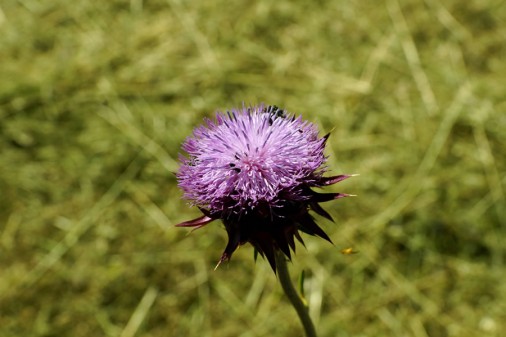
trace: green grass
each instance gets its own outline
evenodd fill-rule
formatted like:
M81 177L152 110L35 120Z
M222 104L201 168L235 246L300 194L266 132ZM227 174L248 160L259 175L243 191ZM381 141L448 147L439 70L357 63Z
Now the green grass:
M231 262L212 271L226 243L226 233L217 222L191 234L173 225L199 215L182 200L174 176L180 144L204 116L212 116L215 110L259 102L274 103L317 123L325 133L333 129L327 152L332 173L361 173L357 176L331 189L359 195L325 205L337 224L319 220L336 245L306 236L307 250L300 246L291 267L294 276L306 269L306 296L320 336L456 336L460 337L501 336L506 329L506 209L505 205L506 101L506 6L502 0L350 1L120 1L6 0L0 4L0 336L242 336L302 336L298 322L266 261L253 262L251 246L240 247ZM352 246L359 254L342 255L339 250Z

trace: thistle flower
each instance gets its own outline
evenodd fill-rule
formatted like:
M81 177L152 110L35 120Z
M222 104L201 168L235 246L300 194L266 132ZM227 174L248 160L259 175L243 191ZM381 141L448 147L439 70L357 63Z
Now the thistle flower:
M275 252L280 249L289 259L295 250L295 239L304 244L299 231L331 241L327 235L317 224L310 214L310 210L332 221L331 217L318 203L349 196L342 193L318 193L311 189L336 184L352 175L322 176L326 172L324 148L329 135L320 138L315 125L277 107L260 105L235 109L226 113L217 113L215 122L206 118L205 124L195 129L192 136L186 139L182 147L188 156L180 156L180 168L177 174L178 184L191 204L198 207L204 214L199 218L181 223L176 226L200 228L215 220L222 220L228 235L228 243L218 263L228 260L239 246L250 242L261 256L266 257L274 271L276 271Z

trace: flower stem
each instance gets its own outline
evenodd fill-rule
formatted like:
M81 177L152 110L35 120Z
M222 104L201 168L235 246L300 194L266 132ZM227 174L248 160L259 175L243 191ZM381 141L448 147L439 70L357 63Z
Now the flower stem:
M304 303L294 287L290 277L287 264L287 260L282 252L278 250L276 254L276 261L277 269L279 280L284 292L290 301L292 305L295 309L304 328L307 337L317 337L316 331L313 323L309 315L308 307Z

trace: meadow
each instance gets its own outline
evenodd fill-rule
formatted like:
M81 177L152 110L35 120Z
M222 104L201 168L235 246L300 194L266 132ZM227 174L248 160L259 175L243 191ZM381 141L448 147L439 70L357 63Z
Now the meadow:
M254 260L251 245L241 246L230 261L213 270L226 244L226 232L218 221L194 232L174 226L201 213L183 200L175 176L181 144L206 116L245 104L272 103L317 124L323 134L331 132L327 147L329 174L361 174L329 188L333 191L358 195L323 205L336 223L315 216L334 244L306 235L290 265L294 280L305 270L304 293L320 336L387 337L503 336L506 329L506 84L506 4L503 0L253 1L112 0L108 1L10 0L0 2L0 336L104 336L133 337L180 336L217 337L302 336L300 325L266 260ZM342 254L351 247L355 254Z

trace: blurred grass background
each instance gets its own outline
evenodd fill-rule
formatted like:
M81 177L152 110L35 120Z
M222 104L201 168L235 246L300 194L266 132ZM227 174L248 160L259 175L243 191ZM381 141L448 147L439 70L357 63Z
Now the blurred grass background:
M318 219L336 245L306 236L307 249L300 248L291 266L294 277L302 270L307 271L306 296L321 336L502 336L506 329L505 208L506 132L506 3L499 0L276 1L119 1L7 0L0 3L0 336L302 336L300 326L266 261L253 262L251 246L241 247L231 262L212 271L226 243L226 233L217 222L190 235L173 225L200 215L183 201L174 176L180 144L204 116L212 116L215 110L262 102L275 104L317 123L324 133L333 129L327 152L332 173L361 173L332 189L359 195L325 205L337 224ZM351 246L358 254L342 255L339 250Z

